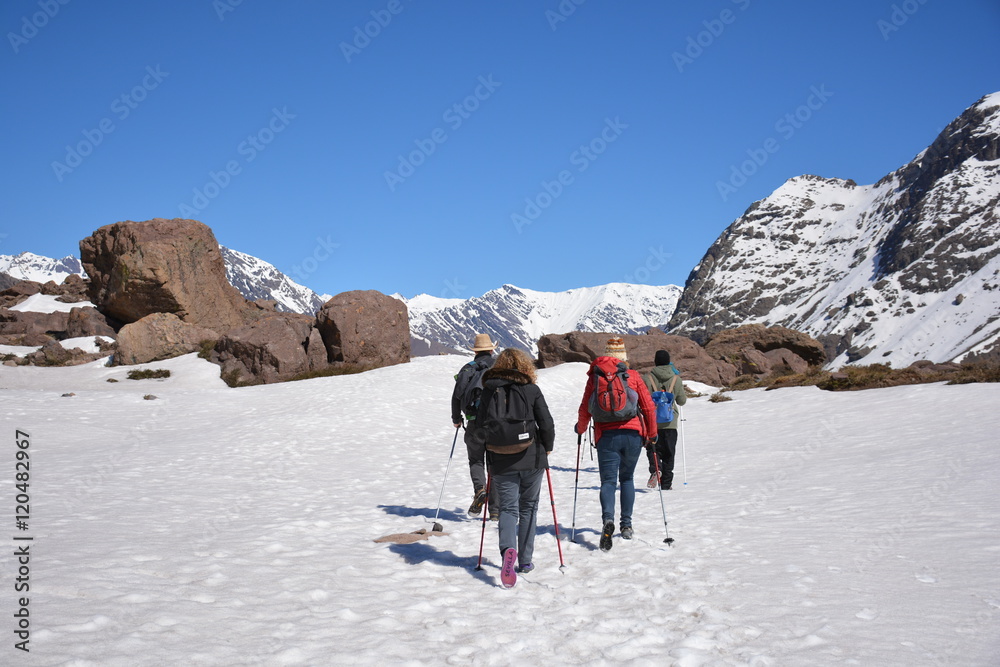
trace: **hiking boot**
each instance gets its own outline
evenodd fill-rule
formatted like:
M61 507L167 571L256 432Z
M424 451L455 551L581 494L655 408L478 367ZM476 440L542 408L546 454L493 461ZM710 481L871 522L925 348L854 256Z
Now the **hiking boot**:
M652 489L656 488L659 483L660 479L660 475L657 471L651 474L651 475L647 483L647 488Z
M599 545L599 546L602 551L610 551L613 545L612 541L612 537L615 530L615 525L612 520L604 523Z
M485 487L479 487L475 492L473 501L468 510L468 514L473 515L478 515L482 512L483 506L486 500L486 491Z
M504 551L503 558L503 562L501 570L501 582L504 588L511 588L516 584L517 578L516 564L517 558L517 550L513 548L509 548Z
M630 526L623 526L621 529L621 535L622 539L630 540L633 538L634 534L633 528Z
M491 509L489 512L489 520L492 521L499 521L500 514L498 510L496 511L495 511Z
M517 572L522 573L528 573L532 571L535 566L531 563L523 565L517 567Z

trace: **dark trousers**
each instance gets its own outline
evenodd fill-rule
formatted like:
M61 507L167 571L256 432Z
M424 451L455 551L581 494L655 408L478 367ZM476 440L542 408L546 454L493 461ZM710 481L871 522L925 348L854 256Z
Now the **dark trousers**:
M672 486L673 472L678 434L677 429L663 428L658 430L658 438L654 449L659 460L659 468L661 472L661 488L668 489ZM656 465L653 458L654 453L647 449L647 456L650 475L654 474L656 470Z
M471 478L475 492L487 485L488 475L487 471L488 457L486 446L482 438L476 438L473 426L474 422L469 422L463 439L466 444ZM490 490L488 501L488 506L494 509L499 508L497 491L495 485Z

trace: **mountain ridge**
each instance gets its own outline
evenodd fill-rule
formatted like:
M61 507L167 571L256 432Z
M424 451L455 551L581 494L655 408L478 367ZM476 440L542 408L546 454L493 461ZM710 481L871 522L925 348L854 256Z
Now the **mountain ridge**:
M718 330L749 323L776 324L802 331L825 342L832 366L861 361L905 365L922 358L945 362L996 346L1000 336L1000 223L1000 92L982 98L949 124L928 147L906 164L870 185L806 175L789 179L766 198L754 203L717 238L688 278L668 330L703 341Z

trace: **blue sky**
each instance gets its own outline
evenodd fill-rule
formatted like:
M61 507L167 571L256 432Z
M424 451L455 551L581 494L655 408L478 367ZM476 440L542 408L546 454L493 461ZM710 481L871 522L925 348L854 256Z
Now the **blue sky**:
M796 175L807 173L872 183L921 152L947 123L982 96L1000 89L1000 4L993 0L947 2L934 0L767 3L760 0L722 0L688 3L552 0L497 2L402 0L289 1L233 0L120 1L8 0L0 11L3 94L1 254L78 255L78 242L101 226L124 220L187 217L209 224L221 244L260 257L320 293L360 289L466 298L508 283L549 292L618 281L681 285L716 237L751 204Z

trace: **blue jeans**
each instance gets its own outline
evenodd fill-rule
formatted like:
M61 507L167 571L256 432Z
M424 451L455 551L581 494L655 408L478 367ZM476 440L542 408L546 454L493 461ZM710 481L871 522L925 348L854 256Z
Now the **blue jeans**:
M615 512L615 492L619 481L621 486L621 516L620 527L632 526L632 514L635 497L633 474L643 448L642 439L638 432L633 430L611 430L603 432L597 446L601 485L600 490L600 497L602 512L602 522L613 521Z
M518 564L523 566L532 562L533 548L537 519L537 510L544 469L536 469L525 471L516 471L504 474L493 475L492 482L498 492L500 513L498 526L500 551L501 555L509 548L516 548L518 553Z

